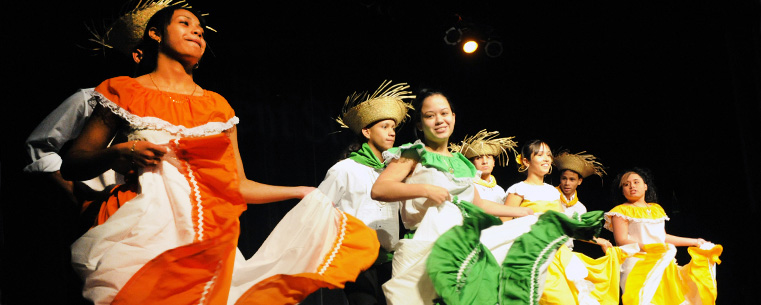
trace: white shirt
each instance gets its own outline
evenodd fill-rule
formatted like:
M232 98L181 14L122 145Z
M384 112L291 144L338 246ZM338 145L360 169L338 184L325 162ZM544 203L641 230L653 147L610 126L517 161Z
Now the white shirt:
M566 215L570 217L573 217L574 213L578 213L579 217L580 216L588 211L581 201L577 201L575 204L570 207L566 206L561 200L561 208ZM569 200L570 201L574 199L572 198L576 196L577 195L573 195ZM566 196L562 194L561 194L561 196Z
M577 201L573 206L569 207L561 201L561 208L564 214L566 214L569 218L573 218L574 214L577 213L578 217L587 212L586 207L581 203L583 202ZM569 239L566 245L569 249L573 250L574 246L573 239ZM569 201L573 200L576 194L569 199ZM566 196L561 193L561 196Z
M26 150L32 161L23 170L28 173L43 172L49 173L59 171L62 163L62 159L59 152L64 145L78 136L93 112L93 106L88 103L93 94L94 88L87 88L78 91L69 97L43 120L32 132L26 141ZM117 180L115 171L110 170L95 178L82 182L95 191L102 191L107 185L115 184Z
M400 202L381 202L373 200L370 194L374 183L379 176L380 171L347 158L333 165L328 171L325 178L318 187L334 204L337 208L361 220L368 226L376 231L381 246L388 251L393 251L399 239L399 212Z
M494 187L489 187L476 183L474 183L477 190L479 194L480 198L491 201L501 204L504 204L507 194L503 188L496 184Z

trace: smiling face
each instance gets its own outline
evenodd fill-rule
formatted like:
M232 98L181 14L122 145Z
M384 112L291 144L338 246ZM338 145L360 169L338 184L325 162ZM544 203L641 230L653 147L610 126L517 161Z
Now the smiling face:
M481 171L483 176L487 176L492 174L495 163L493 156L489 155L480 156L474 157L471 161L475 166L477 170Z
M620 186L623 194L629 203L642 202L644 201L647 191L648 187L643 178L639 174L632 172L628 172L622 176Z
M385 119L372 124L372 126L362 129L363 136L368 140L368 145L375 147L378 151L382 152L391 148L392 148L395 142L395 132L396 124L393 119Z
M159 41L160 45L160 52L164 53L193 65L198 62L204 53L206 46L206 42L204 38L204 31L200 21L194 14L187 10L183 9L178 9L174 11L163 35L155 28L150 28L150 34L152 39Z
M546 143L541 143L535 151L531 153L530 160L524 156L523 161L527 166L527 170L532 174L542 177L546 175L550 172L551 168L552 160L552 153L549 147Z
M438 143L446 143L453 132L455 123L455 116L447 99L441 95L438 94L427 97L423 102L420 110L421 116L421 121L417 127L423 132L426 141L430 141Z

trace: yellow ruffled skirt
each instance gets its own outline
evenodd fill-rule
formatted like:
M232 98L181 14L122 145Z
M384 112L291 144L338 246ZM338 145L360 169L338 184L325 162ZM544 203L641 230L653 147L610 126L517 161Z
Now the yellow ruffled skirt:
M690 247L688 250L692 258L689 264L680 267L675 262L676 249L673 245L659 244L646 245L641 253L635 244L610 248L604 257L593 259L583 254L574 252L564 246L559 249L550 263L540 304L559 304L607 305L619 304L619 285L624 292L621 299L625 305L644 304L714 304L717 296L715 274L716 264L720 263L719 256L723 249L721 245L707 244L704 248Z

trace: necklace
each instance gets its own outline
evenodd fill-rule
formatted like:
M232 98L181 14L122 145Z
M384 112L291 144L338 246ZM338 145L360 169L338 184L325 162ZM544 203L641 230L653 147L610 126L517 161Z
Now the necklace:
M171 102L176 103L183 103L183 101L178 101L176 100L171 96L167 94L159 88L159 87L154 80L152 76L152 73L148 73L149 77L156 88L160 93L168 98ZM190 96L193 96L198 86L194 84L194 85L193 89L189 95L186 95L186 101L184 102L190 102Z
M640 209L645 209L645 210L647 214L651 214L652 213L651 209L651 205L647 203L645 203L645 206L639 206L635 204L631 204L635 207L642 208Z

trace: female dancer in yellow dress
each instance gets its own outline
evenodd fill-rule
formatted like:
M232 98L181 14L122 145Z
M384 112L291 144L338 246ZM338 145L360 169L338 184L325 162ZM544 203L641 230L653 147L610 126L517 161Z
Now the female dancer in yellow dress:
M597 237L601 228L598 225L594 235L589 235L581 239L599 243L606 255L597 259L590 258L580 253L572 252L567 245L570 239L562 246L558 247L547 267L547 273L546 280L541 283L544 287L538 304L617 304L619 299L618 282L618 275L621 261L629 254L621 249L612 247L608 241ZM525 172L527 176L525 180L508 188L507 193L506 205L531 207L536 213L559 212L564 211L561 201L561 192L556 188L544 182L544 177L551 172L554 159L553 154L549 146L541 140L534 140L524 144L518 157L519 171ZM584 217L591 215L602 216L600 210L590 213L573 213L564 216L580 220Z
M625 261L622 267L620 286L623 291L622 300L625 305L636 304L714 304L717 296L715 272L715 264L720 263L719 256L723 249L721 245L715 245L700 238L686 238L668 234L665 229L665 222L670 219L657 201L654 184L650 172L639 167L621 172L614 182L614 198L623 203L615 207L605 214L605 227L613 232L617 246L633 248L640 252ZM676 252L675 246L687 246L692 261L684 266L677 266L674 259Z

